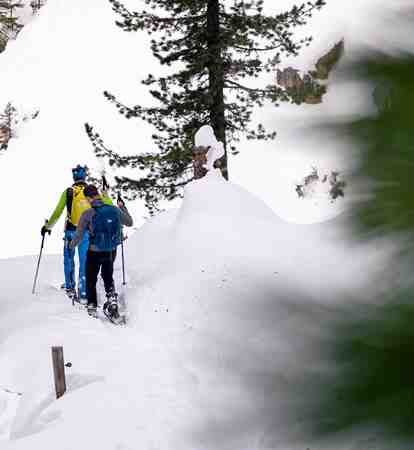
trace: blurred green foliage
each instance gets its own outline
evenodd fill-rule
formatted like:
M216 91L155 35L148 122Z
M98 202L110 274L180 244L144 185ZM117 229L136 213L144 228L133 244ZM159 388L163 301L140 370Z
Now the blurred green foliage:
M362 81L368 81L372 87L372 97L379 112L374 116L356 119L352 122L336 126L340 136L351 137L361 152L362 164L356 176L365 178L372 183L373 195L358 208L358 219L365 228L371 231L375 230L385 232L411 232L414 228L414 131L413 120L414 98L414 55L406 54L392 57L377 54L355 62L349 69L350 73L357 74Z
M303 374L304 393L301 414L305 411L307 436L319 439L336 436L357 430L380 436L374 448L391 449L389 442L397 441L408 448L414 448L414 291L409 269L412 265L412 235L414 224L414 55L406 53L391 56L377 53L371 54L366 53L347 67L346 72L350 79L358 79L369 87L377 113L362 117L355 117L347 122L323 125L321 131L334 128L338 139L351 139L361 156L361 164L350 182L365 180L368 195L355 207L354 223L359 238L405 236L404 248L389 264L390 285L380 294L356 293L353 303L347 303L347 299L337 299L344 307L330 312L329 317L319 316L323 330L323 340L316 339L320 360L315 361L316 370ZM398 277L399 270L406 275Z

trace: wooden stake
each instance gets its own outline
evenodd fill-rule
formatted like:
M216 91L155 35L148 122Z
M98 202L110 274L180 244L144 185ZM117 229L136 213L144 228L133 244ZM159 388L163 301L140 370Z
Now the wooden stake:
M52 346L52 356L54 376L56 395L57 399L61 397L66 391L66 386L65 373L63 353L63 347L59 346Z

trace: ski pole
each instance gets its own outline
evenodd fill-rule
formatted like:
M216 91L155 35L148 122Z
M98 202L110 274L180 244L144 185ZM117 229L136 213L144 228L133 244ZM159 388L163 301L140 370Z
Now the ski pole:
M125 276L125 267L124 250L124 237L122 233L121 236L121 247L122 263L122 267L123 285L126 285Z
M40 264L45 239L46 233L44 233L42 237L41 246L39 255L38 260L36 271L33 285L32 294L35 294L35 290L37 281ZM49 223L48 222L48 220L46 218L45 224ZM49 233L50 235L50 230Z
M126 285L125 276L125 267L124 248L124 237L123 232L121 227L121 247L122 265L123 285ZM120 192L118 192L117 202L119 203L120 202L124 203L122 198Z

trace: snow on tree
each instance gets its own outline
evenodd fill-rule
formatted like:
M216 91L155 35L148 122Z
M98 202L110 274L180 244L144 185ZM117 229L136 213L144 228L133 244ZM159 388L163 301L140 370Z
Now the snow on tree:
M21 2L17 2L10 0L0 0L0 18L1 34L5 36L8 39L16 37L22 26L18 21L18 18L15 14L15 10L19 8L23 8L25 5Z
M296 185L295 190L299 197L300 198L314 198L317 196L328 197L332 202L339 198L345 196L345 192L346 182L343 180L339 171L333 170L320 169L313 167L312 171L309 175L305 176L301 183Z
M39 115L39 110L33 113L27 114L19 112L17 108L10 102L8 102L4 109L0 114L0 150L7 150L10 139L18 137L18 131L21 125L29 120L34 119Z
M217 141L214 131L211 126L205 125L198 130L194 137L193 158L194 179L202 178L208 171L213 169L218 161L224 156L224 146L222 142Z
M311 37L294 40L292 31L306 23L313 13L324 5L324 0L316 0L292 7L289 11L272 16L265 14L263 0L238 0L231 4L222 0L149 0L145 3L149 8L134 13L117 0L109 0L120 19L116 24L127 32L145 30L152 35L151 48L154 55L163 66L179 65L170 75L157 77L151 74L143 81L158 104L152 108L140 105L128 106L110 92L103 93L126 118L137 117L153 125L156 130L152 137L160 152L136 156L122 157L112 151L106 155L118 167L141 167L145 172L139 180L123 177L119 179L120 186L154 205L163 199L171 199L181 195L183 185L192 179L192 146L194 133L203 125L210 125L219 141L223 143L224 154L220 161L220 168L225 178L228 178L227 159L228 152L237 153L236 144L242 136L252 139L266 140L275 138L275 131L267 131L261 123L254 129L251 124L253 110L267 101L276 104L293 101L288 92L273 84L266 86L252 86L250 82L264 73L274 72L282 56L294 56L311 41ZM87 124L87 131L96 152L103 155L106 151L99 146L102 138Z
M30 2L30 6L32 9L33 14L36 14L45 3L45 0L33 0Z
M9 40L10 39L15 39L23 26L19 21L19 17L15 13L17 8L22 8L26 5L20 1L6 0L0 0L0 52L4 51Z
M9 102L2 113L0 113L0 142L1 146L0 149L3 150L7 149L10 139L16 135L15 128L19 122L17 109Z

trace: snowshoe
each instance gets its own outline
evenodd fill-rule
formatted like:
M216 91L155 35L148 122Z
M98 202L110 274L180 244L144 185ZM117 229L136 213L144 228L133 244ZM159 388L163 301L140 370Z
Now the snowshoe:
M97 309L96 305L92 304L88 304L87 307L87 309L88 315L94 318L98 318Z
M65 288L65 292L69 299L73 301L71 302L78 301L78 297L77 294L76 289L72 288Z
M108 300L104 303L103 308L104 315L107 317L109 321L116 325L126 324L125 323L125 318L124 316L119 314L119 310L117 301L113 299L113 294L112 296L112 300ZM117 298L117 294L115 293L116 294L116 298Z
M103 310L106 316L109 316L110 318L117 319L119 316L117 300L113 300L109 301L109 300L105 302L103 306Z

